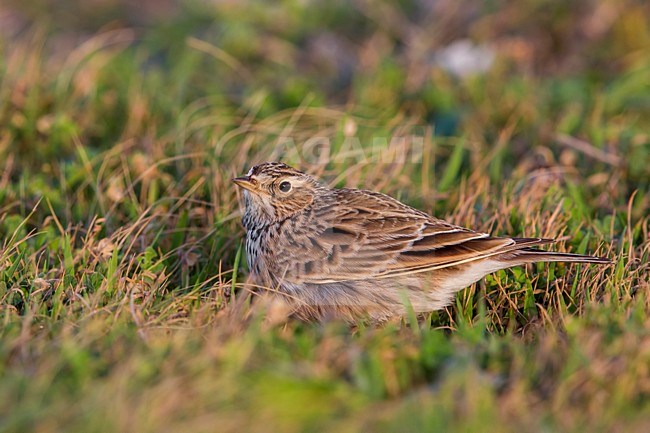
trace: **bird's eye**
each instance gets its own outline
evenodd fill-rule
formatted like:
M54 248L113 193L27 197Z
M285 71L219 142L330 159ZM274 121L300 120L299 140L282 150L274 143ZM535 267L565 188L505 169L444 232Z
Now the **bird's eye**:
M290 191L291 190L291 186L290 182L286 181L282 181L279 186L279 190L284 193L286 193Z

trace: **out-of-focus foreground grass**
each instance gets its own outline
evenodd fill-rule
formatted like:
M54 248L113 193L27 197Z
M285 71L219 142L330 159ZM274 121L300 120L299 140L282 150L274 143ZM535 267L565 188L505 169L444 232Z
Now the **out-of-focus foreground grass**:
M478 2L289 1L271 5L254 1L8 1L0 5L0 431L63 432L148 431L650 431L650 329L648 212L650 205L650 8L641 0ZM376 327L293 323L273 326L249 311L236 192L228 180L256 162L279 158L312 171L336 185L360 186L382 191L457 223L500 234L557 237L559 250L604 254L616 261L611 267L540 265L500 272L459 294L456 305L415 322ZM367 156L370 143L405 135L420 144L418 157L386 164ZM313 165L316 153L300 154L313 142L329 143L330 162Z

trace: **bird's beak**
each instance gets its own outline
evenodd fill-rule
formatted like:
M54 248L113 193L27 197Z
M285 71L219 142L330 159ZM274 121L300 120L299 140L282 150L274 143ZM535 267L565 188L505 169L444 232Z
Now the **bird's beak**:
M232 181L233 182L240 187L250 191L254 191L256 188L256 182L248 176L240 176L242 177L233 178Z

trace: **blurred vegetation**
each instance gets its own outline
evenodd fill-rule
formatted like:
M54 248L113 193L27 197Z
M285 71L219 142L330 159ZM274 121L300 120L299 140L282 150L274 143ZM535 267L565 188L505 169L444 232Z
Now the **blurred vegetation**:
M649 211L650 204L650 5L640 0L422 1L286 1L270 4L260 1L6 0L0 6L0 431L450 431L645 431L650 429ZM294 323L274 325L250 310L236 192L228 180L258 162L277 158L311 171L334 184L377 189L454 222L499 234L557 237L560 249L606 255L616 261L611 267L540 265L498 273L461 293L455 306L412 322L377 327ZM421 159L388 163L346 154L354 138L364 152L378 139L415 135L423 144ZM493 56L488 68L456 73L440 59L459 40ZM321 137L331 142L331 160L311 165L300 145ZM298 151L281 153L287 139Z

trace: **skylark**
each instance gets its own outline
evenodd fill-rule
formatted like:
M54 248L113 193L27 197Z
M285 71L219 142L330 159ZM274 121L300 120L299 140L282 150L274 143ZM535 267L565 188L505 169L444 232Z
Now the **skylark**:
M252 276L257 283L281 295L299 318L318 319L336 317L352 320L360 316L381 320L406 313L409 304L417 314L440 309L452 303L455 293L497 270L539 261L554 261L608 264L608 259L584 255L543 251L531 247L552 243L553 239L496 237L451 224L408 206L384 194L359 189L332 189L311 176L282 163L270 162L255 166L244 176L232 180L244 190L245 209L242 222L246 230L246 253Z

